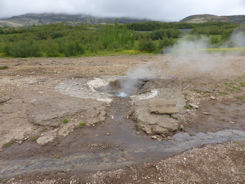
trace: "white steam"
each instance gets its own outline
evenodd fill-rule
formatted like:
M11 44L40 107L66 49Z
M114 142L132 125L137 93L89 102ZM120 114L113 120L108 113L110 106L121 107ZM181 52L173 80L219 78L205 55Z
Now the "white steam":
M244 73L244 68L240 66L244 66L239 55L232 53L219 52L219 48L216 49L215 47L211 45L210 39L207 37L189 37L191 36L181 39L173 46L167 49L163 57L164 63L163 61L159 62L150 63L146 65L141 65L127 71L127 80L121 82L122 91L128 94L132 94L132 92L136 89L138 84L141 79L152 79L156 77L165 78L204 78L202 79L209 78L213 80L226 79L230 77L235 76L240 73ZM241 31L235 31L231 36L228 42L234 47L241 47L245 46L245 32Z
M129 96L136 92L138 86L142 80L147 80L152 79L156 76L155 75L151 68L149 64L145 64L147 65L140 65L134 68L129 69L126 73L127 76L125 80L123 80L120 82L121 90L119 94L121 94L120 96L124 97Z
M174 56L178 56L185 57L185 56L192 57L198 56L202 53L209 47L210 43L209 39L207 37L203 37L199 38L194 37L191 39L187 37L185 38L180 40L172 47L167 49L167 53Z
M186 72L185 76L186 75L188 75L200 73L207 73L209 72L216 73L222 61L222 65L224 65L225 64L217 54L209 53L207 52L207 48L211 47L210 46L210 42L208 38L206 37L202 37L200 38L194 38L190 39L186 38L181 40L178 42L172 47L168 49L168 53L171 59L170 58L171 61L169 65L170 70L177 70L182 73Z
M216 52L222 48L218 48L215 51L215 46L211 45L210 39L207 37L187 37L180 40L172 47L167 49L168 61L169 61L167 70L164 70L167 72L168 76L172 75L184 77L199 77L203 75L209 76L213 78L226 78L234 74L234 69L233 71L234 63L235 53L228 53ZM230 46L235 47L241 47L245 46L245 32L239 31L234 31L230 38L228 42L229 44L224 47Z
M245 32L240 31L238 32L234 32L231 36L230 41L232 46L235 47L245 47Z

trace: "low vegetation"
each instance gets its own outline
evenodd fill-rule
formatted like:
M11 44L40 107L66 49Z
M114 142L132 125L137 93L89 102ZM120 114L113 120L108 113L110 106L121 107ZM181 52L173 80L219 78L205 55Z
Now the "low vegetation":
M0 57L62 57L79 56L102 55L125 54L156 53L161 52L163 49L172 45L185 34L199 35L205 35L209 36L213 44L220 45L226 41L230 35L238 26L237 24L219 22L217 23L213 22L200 24L180 23L147 22L149 23L118 24L94 25L84 24L70 25L59 23L61 24L53 24L37 26L13 28L0 28Z
M66 124L70 121L67 119L63 119L62 122L64 124Z
M86 126L86 122L80 122L79 125L80 128L84 128L82 127Z
M2 148L8 148L14 144L14 141L10 141L8 142L4 144L3 144Z
M0 66L0 70L3 70L8 69L8 66L4 65L2 66Z

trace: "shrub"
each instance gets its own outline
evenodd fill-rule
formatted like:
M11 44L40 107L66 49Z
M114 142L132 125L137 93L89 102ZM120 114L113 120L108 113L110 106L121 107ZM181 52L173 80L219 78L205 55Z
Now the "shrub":
M65 56L69 57L70 56L76 56L84 54L84 52L85 52L83 47L82 46L82 45L77 42L74 42L70 41L65 45L64 52Z
M10 56L17 57L40 57L41 55L40 49L38 45L31 41L20 41L14 44L9 47L7 52L5 53L9 53Z
M149 39L143 39L139 41L139 49L140 51L153 52L156 48L153 41Z
M165 38L164 39L159 41L158 46L159 49L163 49L162 48L168 47L174 44L174 43L173 39Z

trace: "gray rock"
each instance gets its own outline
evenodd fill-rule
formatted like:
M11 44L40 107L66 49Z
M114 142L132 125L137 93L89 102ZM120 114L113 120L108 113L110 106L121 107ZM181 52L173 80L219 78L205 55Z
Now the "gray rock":
M162 99L154 99L149 102L149 111L152 113L158 114L162 115L160 114L165 114L169 115L178 113L179 111L176 105L176 102L168 100Z

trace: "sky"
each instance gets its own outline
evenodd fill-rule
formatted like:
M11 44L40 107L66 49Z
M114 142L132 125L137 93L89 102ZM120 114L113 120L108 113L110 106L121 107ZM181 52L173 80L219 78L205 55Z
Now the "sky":
M0 18L4 18L28 13L57 13L80 14L88 14L97 16L112 17L110 16L121 17L125 17L146 18L155 20L168 21L177 21L187 16L195 14L204 14L227 15L245 15L245 0L0 0Z

